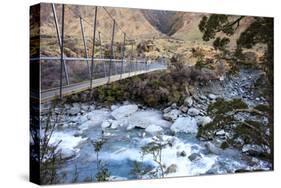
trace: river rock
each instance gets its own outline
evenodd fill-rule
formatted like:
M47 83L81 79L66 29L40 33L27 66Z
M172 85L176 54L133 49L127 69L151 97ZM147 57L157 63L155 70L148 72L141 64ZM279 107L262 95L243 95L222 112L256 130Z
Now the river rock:
M172 109L176 109L177 108L177 104L175 103L174 102L171 106Z
M144 130L147 132L151 134L152 135L156 135L162 132L163 132L163 128L162 128L159 126L153 124L149 126Z
M200 126L204 126L209 123L213 121L212 120L209 116L198 116L196 117L197 125Z
M166 113L163 115L163 119L167 120L168 121L175 121L181 113L179 110L175 109L171 110L170 112Z
M119 107L116 105L111 105L110 109L113 111L117 109Z
M186 106L191 107L193 105L193 101L192 97L187 97L186 99L185 97L184 103Z
M108 179L108 181L121 181L128 180L126 177L114 176L110 176Z
M198 97L202 100L207 100L207 97L205 95L201 95Z
M233 145L235 145L237 147L242 147L243 146L245 142L244 141L241 137L238 137L233 140Z
M61 155L60 155L63 160L67 160L72 158L75 157L76 153L75 151L67 148L63 150L62 149Z
M126 129L126 130L130 131L128 130L131 130L135 128L135 125L133 124L129 124Z
M113 129L117 129L119 126L119 122L115 120L113 121L112 122L110 128Z
M71 107L71 105L69 104L64 104L64 108L65 110L69 110ZM46 107L49 108L51 107Z
M188 156L188 159L191 161L196 161L201 159L203 157L198 153L192 153L192 154Z
M262 147L258 145L252 144L247 144L243 146L242 151L244 153L246 153L252 156L257 156L263 153L264 153L264 151Z
M208 97L210 100L214 100L218 97L217 96L213 94L209 94Z
M78 123L81 124L82 124L89 120L87 115L83 115L78 118Z
M93 104L89 106L89 111L92 111L96 109L96 106Z
M164 113L169 113L171 111L171 107L168 107L164 109L163 112Z
M218 136L221 137L225 136L226 132L223 130L221 130L215 133L217 137Z
M73 106L68 112L68 114L73 116L78 114L80 111L80 107L78 106Z
M186 156L186 152L184 151L180 151L182 152L177 152L177 157L185 157Z
M214 154L219 155L222 153L222 149L219 148L212 143L211 142L207 142L205 145L209 152Z
M85 111L86 112L90 111L89 110L89 106L85 104L82 104L81 107L81 109Z
M126 117L134 113L138 110L138 106L133 104L131 105L125 105L120 107L116 109L111 112L111 117L112 115L115 119L119 119L125 117Z
M167 174L171 173L175 173L177 170L177 165L175 164L170 165L166 170L165 173Z
M188 111L188 107L187 107L183 105L180 107L180 110L184 113L186 113Z
M102 130L103 129L108 128L111 126L111 122L108 120L104 121L103 121L101 125Z
M194 108L191 108L188 110L188 114L191 116L195 116L199 115L200 111L198 109Z
M192 117L181 117L179 118L174 122L170 128L173 132L178 132L193 133L197 133L198 128L197 125L196 120Z

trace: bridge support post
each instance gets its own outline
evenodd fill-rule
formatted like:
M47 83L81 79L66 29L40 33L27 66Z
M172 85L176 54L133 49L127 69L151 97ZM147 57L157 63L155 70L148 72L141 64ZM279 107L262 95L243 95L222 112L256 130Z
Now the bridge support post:
M123 70L124 62L125 48L126 37L126 33L124 33L123 43L122 48L122 60L121 64L122 62L121 67L121 73L120 78L122 78Z
M102 47L101 34L99 30L98 34L99 40L99 46L100 44L99 48L100 54L99 53L100 60L101 62L103 58L102 55ZM106 67L104 59L103 62L103 67L104 73L104 77L106 77Z
M135 76L137 74L138 68L138 61L139 60L135 59Z
M114 54L113 50L114 40L115 26L116 22L115 24L115 19L113 19L112 35L111 44L111 53L110 60L109 69L109 73L108 82L110 82L111 73L112 69L111 71L112 65L112 59L114 55L113 52Z
M132 70L133 66L132 68L133 64L133 42L131 45L131 52L129 66L129 77L131 74Z
M66 5L62 4L62 21L61 36L61 47L60 45L61 49L60 47L61 55L61 59L60 74L60 98L62 98L62 87L63 83L62 82L63 76L63 72L64 56L64 16L65 6Z
M92 54L91 65L90 80L90 89L92 89L93 76L94 62L95 46L96 31L96 27L97 13L97 5L95 8L94 22L93 35L93 41Z
M84 47L85 55L86 60L85 60L87 64L89 73L89 77L91 75L91 71L88 60L88 51L85 38L84 30L84 26L82 17L80 17L80 24L82 36L83 42Z
M54 18L55 25L57 37L59 45L60 49L61 48L62 42L61 34L59 28L57 16L56 11L55 5L56 4L52 3L52 10ZM64 72L67 85L69 85L69 78L67 68L64 60L63 62Z

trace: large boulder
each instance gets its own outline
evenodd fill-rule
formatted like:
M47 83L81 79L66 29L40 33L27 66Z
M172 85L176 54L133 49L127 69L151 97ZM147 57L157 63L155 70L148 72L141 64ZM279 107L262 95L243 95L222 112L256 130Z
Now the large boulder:
M181 113L181 111L176 109L171 110L170 112L166 113L163 115L163 119L167 120L168 121L175 121Z
M49 141L49 144L52 146L57 146L56 151L60 151L62 159L68 159L73 157L77 154L78 154L80 150L77 146L81 144L83 142L87 140L87 138L84 138L80 136L74 136L74 133L58 132L53 132L52 136Z
M178 132L193 133L197 133L198 129L196 120L194 119L196 118L190 117L181 117L179 118L174 122L170 128L173 132Z
M153 124L149 126L144 130L147 132L151 134L152 135L156 135L161 133L162 131L163 133L163 128L159 126Z
M160 112L153 110L148 110L144 111L139 111L133 114L127 118L125 119L127 120L123 121L124 126L127 126L127 130L130 130L134 128L140 128L145 129L149 126L153 124L162 127L170 127L171 123L165 120L163 120L162 115Z
M104 109L100 109L102 110L95 110L89 113L88 113L86 117L87 117L88 121L85 122L80 125L79 124L79 129L81 130L85 130L91 127L100 126L105 120L109 118L109 116L110 116L108 111Z
M130 105L125 105L120 107L116 109L111 112L111 116L115 118L116 119L120 119L124 117L126 117L134 113L138 110L138 106L133 104L132 105L128 104Z

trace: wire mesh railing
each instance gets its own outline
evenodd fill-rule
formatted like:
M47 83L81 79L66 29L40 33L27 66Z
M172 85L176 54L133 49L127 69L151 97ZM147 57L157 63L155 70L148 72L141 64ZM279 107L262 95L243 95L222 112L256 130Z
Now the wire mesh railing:
M135 40L126 33L106 7L82 7L75 5L44 4L42 11L47 12L45 16L41 16L41 25L47 25L46 29L40 30L40 50L39 57L31 56L31 61L37 61L40 63L41 83L41 91L49 90L55 88L60 89L60 97L62 97L62 91L63 87L82 82L89 81L91 89L93 80L101 78L107 78L110 83L110 78L115 75L120 75L121 79L123 74L129 73L133 73L137 71L147 71L155 69L162 69L166 67L164 59L155 60L153 61L149 59L137 57Z

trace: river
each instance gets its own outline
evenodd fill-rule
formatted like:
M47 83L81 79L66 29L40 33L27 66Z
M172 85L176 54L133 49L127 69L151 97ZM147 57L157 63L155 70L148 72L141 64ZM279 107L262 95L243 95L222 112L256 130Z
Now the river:
M141 162L148 173L154 170L159 166L153 159L152 155L141 156L142 147L151 142L156 140L160 142L169 142L170 144L164 147L162 153L162 162L165 172L165 177L184 176L190 176L210 174L216 174L233 173L237 170L243 169L248 170L268 170L272 167L268 162L256 159L254 163L244 159L242 152L234 149L227 149L223 150L212 145L208 142L196 139L197 128L196 126L186 131L170 131L174 123L163 119L163 112L159 110L146 107L125 101L126 102L113 105L110 107L104 107L93 104L82 103L68 104L63 108L56 108L55 111L62 111L61 119L57 123L57 127L51 138L50 143L55 144L61 141L58 148L66 159L65 163L60 166L58 170L60 174L65 174L63 183L71 183L77 175L76 182L95 181L95 176L97 172L97 160L95 151L92 142L98 140L102 137L106 140L99 154L99 159L103 162L110 172L110 180L118 180L137 179L136 175L131 172L135 161ZM141 178L151 178L148 174L142 174ZM181 114L178 118L187 118L185 114ZM79 113L74 115L78 110L79 107Z

